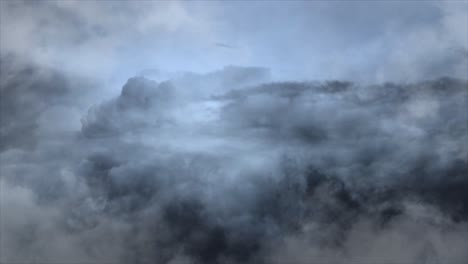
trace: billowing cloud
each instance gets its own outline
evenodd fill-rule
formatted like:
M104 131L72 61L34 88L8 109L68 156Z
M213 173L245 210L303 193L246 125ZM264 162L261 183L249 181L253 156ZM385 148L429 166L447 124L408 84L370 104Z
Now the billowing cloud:
M465 142L468 130L465 109L468 91L466 81L447 78L404 85L391 83L383 85L363 86L349 82L254 82L265 79L265 70L256 69L228 68L206 75L184 75L160 83L141 76L129 79L118 96L91 107L82 117L79 131L63 135L59 140L42 135L40 144L27 150L12 145L2 152L3 211L9 214L2 221L4 261L71 261L153 263L281 263L287 261L306 263L313 261L336 263L385 261L425 263L426 259L463 263L467 256L461 248L465 241L468 212L465 202L467 148L459 142ZM195 96L188 89L200 89L199 95L205 86L208 91L218 91L212 95ZM50 235L57 240L46 249L39 242ZM412 247L398 248L402 243L411 243ZM221 93L215 86L230 87ZM25 124L34 123L31 119L24 117ZM191 88L189 80L197 80ZM386 248L387 242L396 247Z
M465 77L467 41L463 22L467 17L466 3L398 2L359 3L331 2L252 3L152 2L5 2L1 2L0 104L0 262L209 264L264 263L467 263L468 257L465 247L468 242L468 115L468 83Z

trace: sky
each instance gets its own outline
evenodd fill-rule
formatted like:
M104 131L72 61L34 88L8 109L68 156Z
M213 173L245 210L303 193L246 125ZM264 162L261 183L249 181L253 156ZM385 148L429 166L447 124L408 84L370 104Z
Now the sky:
M0 1L0 263L251 264L370 263L463 264L468 262L468 75L468 1L70 1L11 1Z
M431 77L435 74L462 77L467 71L466 56L468 33L463 25L468 23L468 7L466 1L296 1L286 3L279 1L254 1L247 3L240 1L219 2L215 1L193 1L189 2L169 1L139 1L135 3L119 1L44 1L40 3L16 1L3 1L1 10L2 24L1 44L3 53L11 52L32 58L37 62L92 76L99 72L107 80L125 81L122 76L134 75L145 69L157 69L167 71L181 71L208 72L230 65L269 67L279 79L351 79L359 81L378 82L393 80L411 81Z

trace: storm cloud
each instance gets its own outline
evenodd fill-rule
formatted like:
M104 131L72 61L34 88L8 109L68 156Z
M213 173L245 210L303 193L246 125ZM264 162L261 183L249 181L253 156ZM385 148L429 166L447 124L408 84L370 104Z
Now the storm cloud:
M467 3L399 2L227 2L97 2L53 1L41 2L1 2L0 111L0 263L143 263L179 264L294 263L465 263L468 259L468 132L467 27Z

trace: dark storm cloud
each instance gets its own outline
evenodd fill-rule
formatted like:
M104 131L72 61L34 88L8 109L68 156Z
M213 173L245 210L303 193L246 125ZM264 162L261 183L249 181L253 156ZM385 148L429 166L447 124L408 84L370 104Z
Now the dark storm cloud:
M123 87L119 96L92 108L84 118L81 136L66 139L75 147L74 154L54 160L70 166L48 181L63 189L81 185L78 192L31 202L61 212L46 214L45 219L51 218L58 224L53 230L57 237L67 240L68 254L63 256L38 249L33 236L29 242L16 241L17 235L9 234L8 249L13 250L15 245L26 249L28 258L45 253L45 259L88 259L92 261L117 260L138 263L271 263L293 260L298 263L307 263L313 260L332 263L390 261L424 263L425 259L435 258L461 264L466 255L460 249L466 229L467 209L465 204L466 172L466 146L462 145L467 135L465 108L468 93L466 81L443 79L404 85L394 84L363 86L347 82L269 83L232 90L218 96L178 101L179 94L184 95L184 89L177 80L159 83L140 77L130 79ZM187 102L204 105L205 101L218 102L217 117L186 124L193 108L182 108ZM430 231L434 236L424 238L408 249L397 249L387 254L384 247L377 244L387 240L409 243L405 228L421 235ZM361 237L377 243L370 253L362 255L362 249L355 244ZM116 239L108 248L99 248L91 239L98 235L103 239ZM29 227L40 237L45 224L36 220ZM40 199L47 189L36 187L32 189ZM456 248L452 255L446 246L438 244L440 240ZM170 125L156 123L165 115ZM194 146L180 145L193 140L200 142ZM204 78L199 84L211 85L210 78ZM87 243L86 247L75 245L80 241ZM182 111L182 116L172 114L177 111ZM309 253L298 254L301 248ZM203 126L193 131L192 126ZM71 204L81 205L67 208Z
M256 263L466 263L468 228L468 145L468 84L465 78L466 60L466 7L465 3L400 2L273 2L225 3L147 2L143 3L75 1L21 2L1 2L0 61L1 121L0 134L0 262L215 264ZM235 53L213 47L215 43L236 47ZM262 65L267 67L224 66L233 64ZM329 78L336 81L302 81Z
M140 129L141 126L150 125L147 117L140 115L139 111L148 111L152 110L154 114L150 119L154 120L154 125L162 125L169 120L163 116L174 99L172 86L168 83L159 83L142 78L132 78L125 84L119 97L114 100L105 103L97 107L90 109L87 116L82 120L83 126L82 132L86 136L90 137L112 135L120 133L132 129Z
M192 263L258 263L292 259L300 263L306 263L316 258L335 263L356 260L374 262L378 256L356 256L360 249L346 243L356 239L355 228L364 228L369 240L382 240L387 230L401 235L405 227L423 232L430 230L452 243L453 232L443 231L446 225L464 232L467 213L465 191L468 183L464 175L467 169L465 145L449 145L465 141L467 130L465 110L468 89L466 82L452 79L438 80L405 85L389 84L381 86L363 87L349 83L336 82L322 83L273 83L230 92L216 99L231 101L222 108L219 122L224 123L214 138L235 137L248 145L250 141L257 142L256 149L266 148L266 152L277 152L279 148L286 148L274 156L268 155L258 164L239 159L239 155L253 156L239 149L216 158L208 150L198 149L197 153L188 155L175 150L168 155L151 153L136 155L144 158L128 157L125 151L117 149L101 158L90 158L93 170L101 174L90 173L90 186L107 198L109 213L119 216L148 210L155 214L152 223L139 224L139 232L153 231L141 236L154 247L136 246L141 250L132 257L134 262L145 262L144 256L162 263L184 259ZM450 257L446 247L435 246L436 241L428 237L425 242L405 251L393 252L391 256L381 253L382 259L390 261L424 263L425 259L436 257L456 263L467 257L461 251ZM278 248L290 238L297 247L308 247L326 252L300 256L282 256ZM307 231L307 225L316 226L320 231ZM422 228L416 228L418 220L428 224ZM116 156L126 161L118 163L111 162ZM382 230L382 234L373 234L372 229ZM141 109L148 117L153 112ZM158 127L150 134L158 136ZM402 241L410 241L408 237L398 237ZM232 145L229 141L224 143L226 147ZM101 178L101 183L92 183Z
M134 131L150 126L164 128L177 126L177 118L174 113L185 105L193 103L200 103L212 94L217 94L239 87L256 84L269 78L269 71L265 68L228 66L221 70L205 74L181 73L174 76L172 80L159 83L142 77L130 78L123 87L119 97L91 108L82 120L83 126L82 131L84 135L89 137L100 136L105 136ZM190 116L181 116L185 120L190 119ZM154 77L161 78L158 71ZM196 114L196 113L182 113L185 115Z
M89 93L93 83L83 80L76 81L76 78L49 67L43 67L21 59L17 56L10 54L0 57L0 87L1 99L0 112L2 124L0 138L0 150L6 150L12 148L32 149L39 139L41 131L49 129L58 133L69 130L74 124L69 120L64 120L67 116L74 115L75 108L83 106L82 102ZM52 121L56 124L48 123Z
M1 75L1 109L0 113L2 122L0 144L0 149L2 150L14 147L31 147L36 141L34 133L37 126L37 120L41 112L47 104L55 101L66 93L66 87L65 80L55 73L49 72L40 72L37 68L17 65L11 57L2 58L0 71Z

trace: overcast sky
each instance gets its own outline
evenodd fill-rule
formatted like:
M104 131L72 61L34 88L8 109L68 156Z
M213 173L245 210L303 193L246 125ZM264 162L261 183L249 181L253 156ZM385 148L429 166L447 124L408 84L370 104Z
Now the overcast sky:
M205 72L221 68L226 65L259 66L271 68L277 78L336 79L344 78L363 81L414 80L432 77L436 74L462 77L466 71L468 33L465 26L468 22L468 3L464 1L251 1L230 1L226 2L204 1L179 2L175 1L139 1L132 3L121 1L1 1L1 54L10 52L31 58L38 62L89 75L101 75L107 79L115 78L120 81L145 69L157 69L167 71L184 71Z

